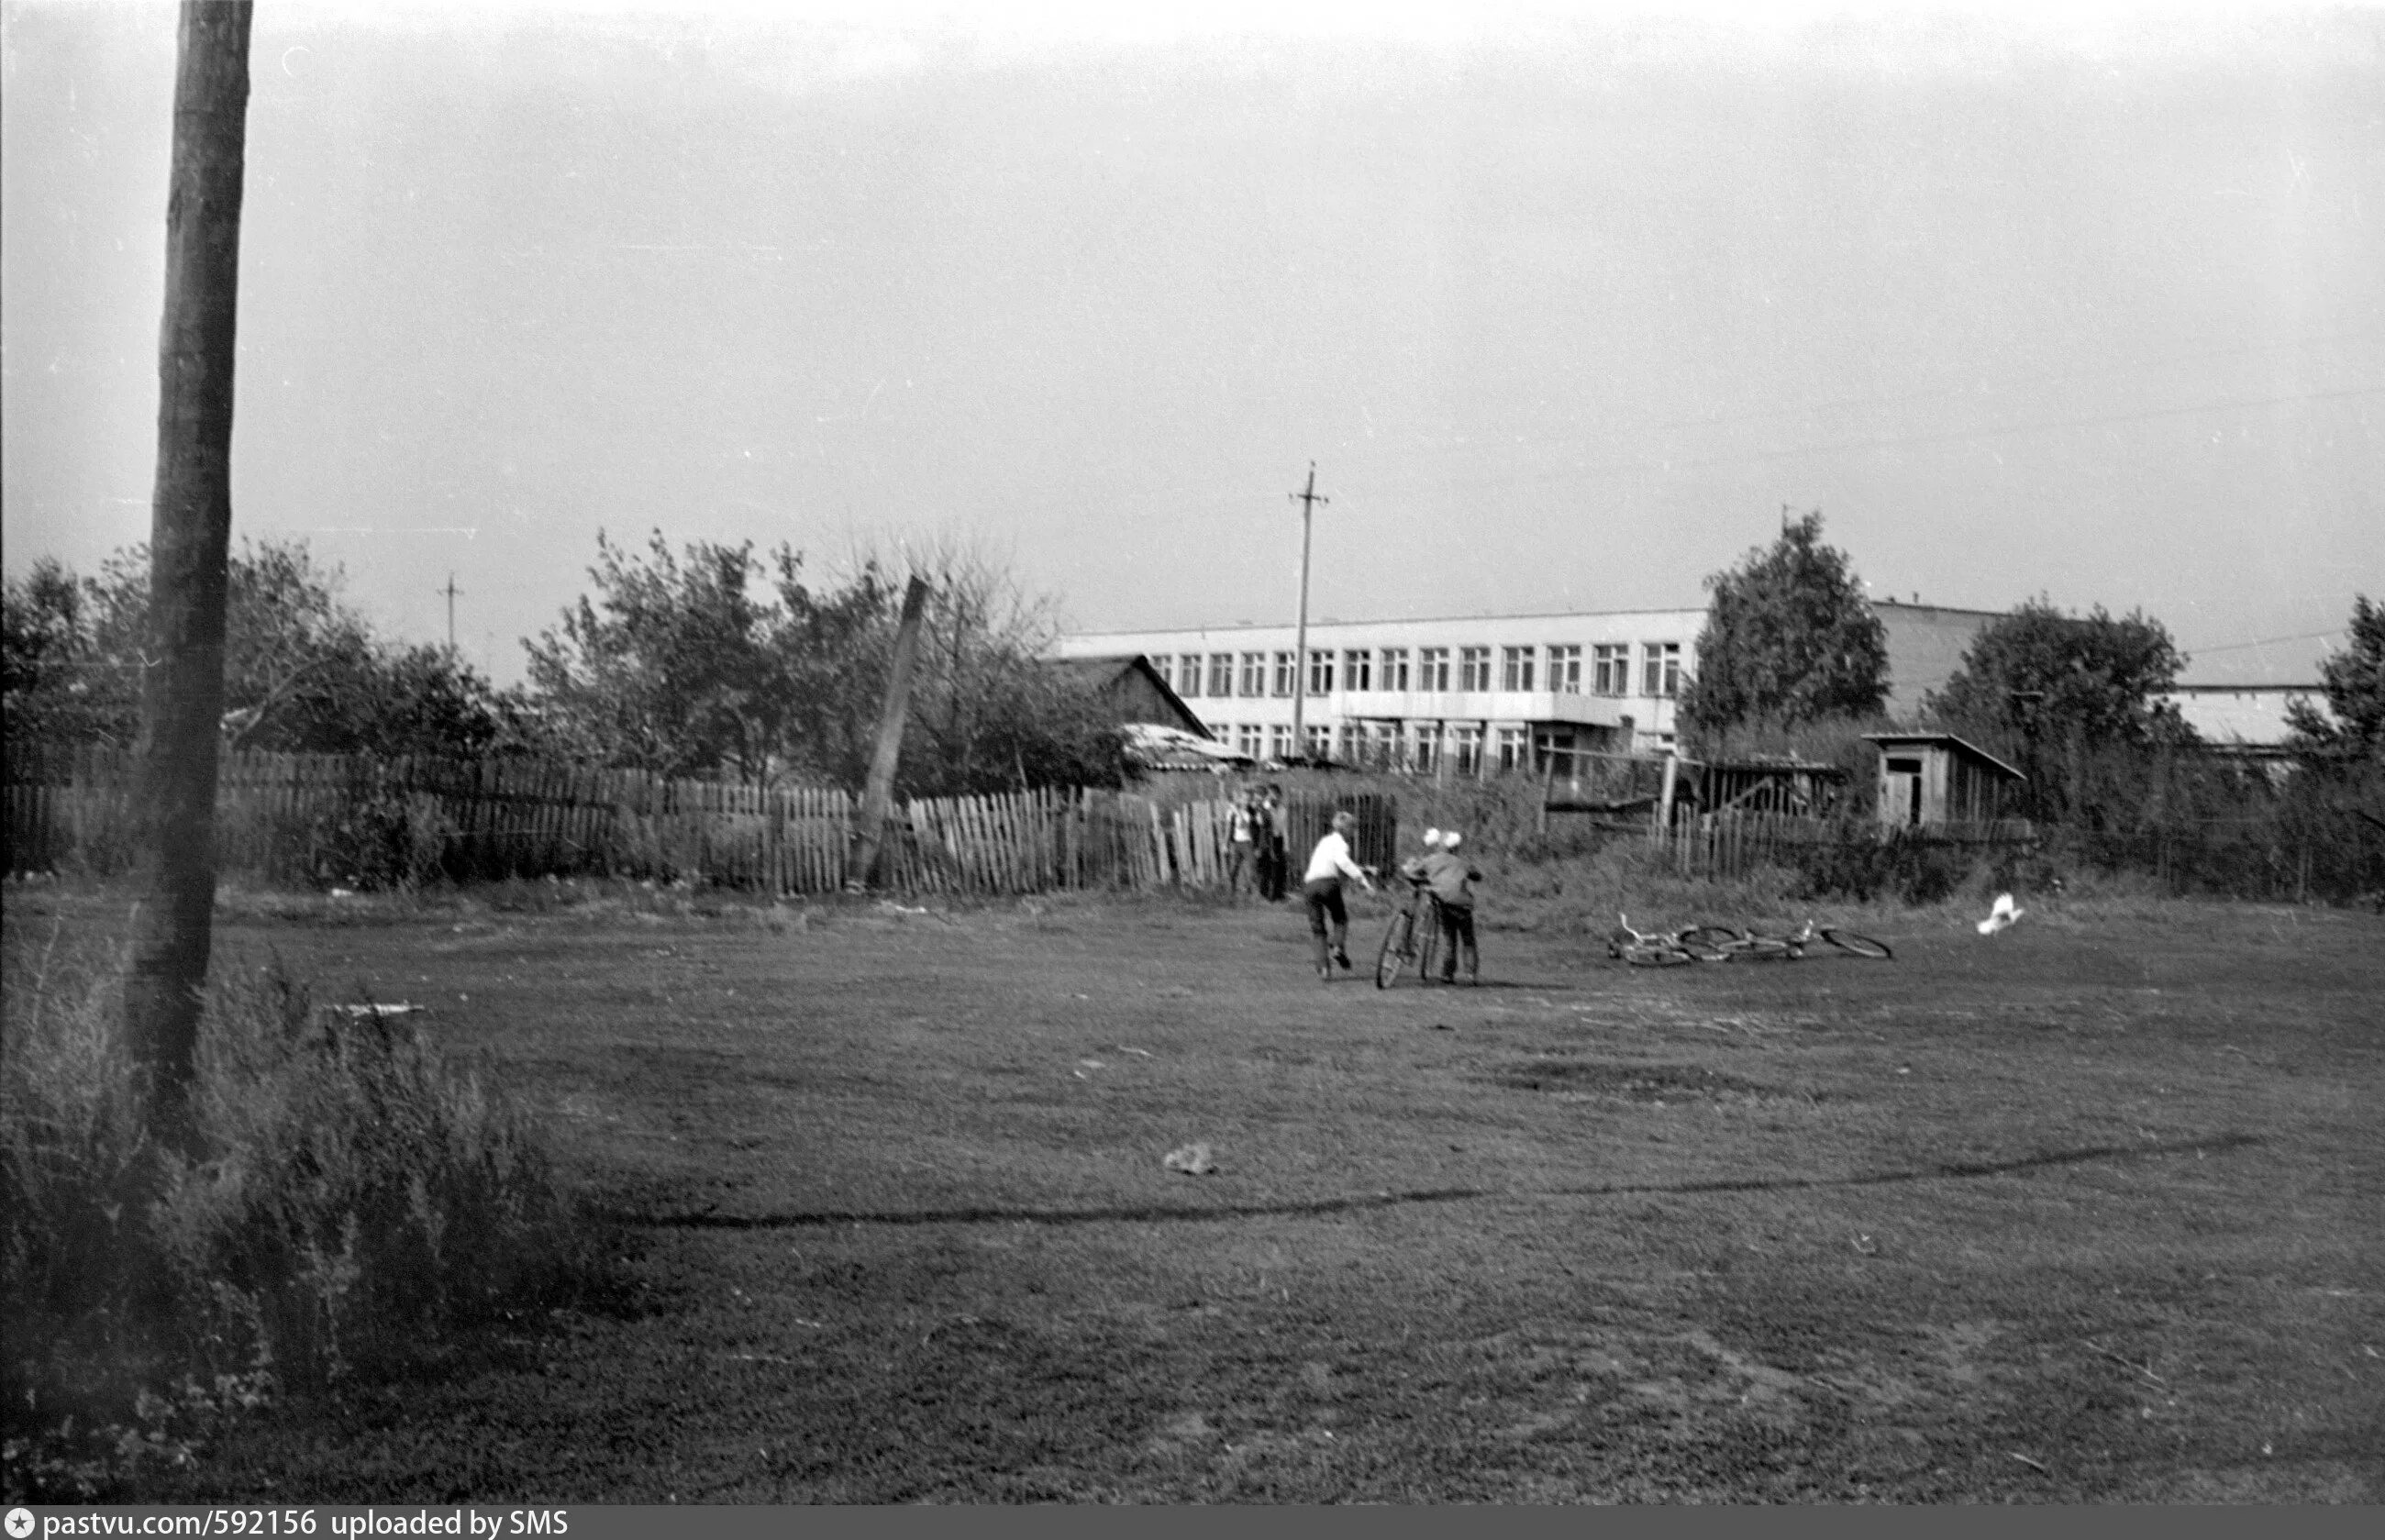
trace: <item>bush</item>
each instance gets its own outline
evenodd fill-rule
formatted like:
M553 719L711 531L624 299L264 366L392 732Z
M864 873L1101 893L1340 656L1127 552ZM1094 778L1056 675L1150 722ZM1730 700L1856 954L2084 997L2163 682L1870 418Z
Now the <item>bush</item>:
M206 1004L194 1105L198 1153L187 1158L148 1141L140 1125L121 1022L121 962L110 956L59 949L56 932L37 947L13 938L0 1033L0 1198L6 1209L0 1285L8 1316L6 1495L12 1500L97 1500L136 1480L145 1459L182 1460L206 1421L276 1393L312 1392L436 1348L458 1327L565 1295L588 1275L591 1255L527 1118L398 1022L321 1012L278 965L219 968Z

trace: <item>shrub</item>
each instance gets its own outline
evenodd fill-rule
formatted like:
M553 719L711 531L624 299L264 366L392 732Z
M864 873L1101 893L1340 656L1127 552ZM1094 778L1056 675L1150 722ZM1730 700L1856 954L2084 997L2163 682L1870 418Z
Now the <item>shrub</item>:
M272 1392L310 1392L436 1348L459 1327L565 1294L589 1274L592 1256L527 1117L398 1021L321 1011L278 964L219 967L204 1012L194 1106L195 1153L187 1157L149 1141L140 1126L121 1022L121 963L111 955L60 948L56 931L37 947L13 938L0 1034L0 1294L8 1314L8 1497L90 1501L136 1478L143 1459L188 1458L181 1431Z

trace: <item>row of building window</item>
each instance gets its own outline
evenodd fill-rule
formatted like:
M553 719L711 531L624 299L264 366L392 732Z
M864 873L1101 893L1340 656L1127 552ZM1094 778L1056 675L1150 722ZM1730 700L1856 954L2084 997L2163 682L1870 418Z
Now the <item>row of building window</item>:
M1505 772L1524 767L1532 758L1528 729L1510 726L1489 730L1483 723L1415 724L1412 727L1392 723L1350 723L1305 725L1305 756L1358 765L1432 771L1446 758L1450 768L1459 775L1477 775L1488 766ZM1292 755L1291 728L1286 725L1244 724L1217 725L1211 728L1220 741L1230 741L1237 751L1254 758L1287 759Z
M1502 691L1621 696L1632 693L1631 643L1505 647L1494 650L1487 646L1319 650L1308 653L1306 689L1313 697L1335 691ZM1151 659L1163 678L1183 698L1290 697L1298 671L1292 651L1156 654ZM1640 645L1639 695L1669 698L1679 692L1681 645L1652 642Z

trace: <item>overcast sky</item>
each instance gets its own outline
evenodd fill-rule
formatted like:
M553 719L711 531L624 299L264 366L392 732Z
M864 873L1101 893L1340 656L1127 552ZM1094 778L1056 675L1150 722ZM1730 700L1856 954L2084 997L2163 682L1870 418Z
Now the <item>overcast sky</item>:
M459 645L506 680L520 677L520 646L584 588L598 533L791 544L831 565L866 541L953 538L985 545L1087 629L1291 619L1297 595L1297 486L1317 463L1316 615L1343 618L1697 604L1702 578L1813 507L1878 592L1986 608L2029 598L2150 611L2198 656L2195 677L2307 676L2358 590L2385 598L2385 19L2377 6L2124 13L2086 7L1616 10L1211 4L1117 7L263 3L253 45L233 488L236 533L305 537L385 632L441 640L452 571ZM82 571L148 533L174 33L171 6L8 2L4 19L5 546L10 573L48 553Z

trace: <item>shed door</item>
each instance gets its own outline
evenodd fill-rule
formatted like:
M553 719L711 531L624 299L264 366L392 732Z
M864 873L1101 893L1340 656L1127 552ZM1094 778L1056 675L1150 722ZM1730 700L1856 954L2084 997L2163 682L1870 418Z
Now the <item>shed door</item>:
M1896 820L1909 826L1918 825L1922 820L1923 789L1922 763L1919 759L1892 757L1885 760L1885 805L1900 815Z

